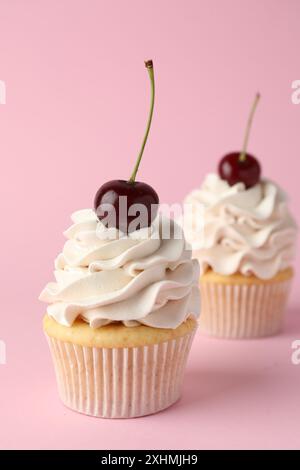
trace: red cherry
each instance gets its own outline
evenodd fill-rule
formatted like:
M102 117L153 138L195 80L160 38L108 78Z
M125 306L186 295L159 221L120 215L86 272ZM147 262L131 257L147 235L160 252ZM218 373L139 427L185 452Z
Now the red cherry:
M139 154L133 171L129 181L121 180L113 180L102 185L96 194L94 202L94 207L99 220L108 227L115 227L126 233L145 227L150 226L157 214L159 199L155 190L149 185L145 183L135 181L136 176L142 157L147 140L152 120L154 106L155 92L155 86L153 66L153 62L150 60L145 62L146 67L149 75L151 87L151 99L149 115L145 133Z
M230 186L234 185L237 183L241 182L245 184L246 188L250 188L258 183L260 179L261 169L260 165L257 159L253 156L247 153L244 160L240 160L240 152L235 152L225 155L220 162L218 169L220 177L228 182Z
M123 180L113 180L102 185L96 194L94 202L94 206L98 219L103 222L105 218L105 226L110 227L115 227L126 233L145 227L150 226L157 214L159 198L155 190L148 184L141 182L131 182ZM130 208L132 208L133 213L130 214ZM136 203L140 206L133 207ZM138 226L133 221L138 222Z
M250 113L247 124L246 129L243 146L241 152L233 152L224 156L220 162L218 167L218 171L221 178L227 181L230 186L240 182L244 183L247 189L255 185L259 182L261 173L261 167L257 159L253 156L247 153L246 153L249 136L253 118L260 96L259 94L256 94Z

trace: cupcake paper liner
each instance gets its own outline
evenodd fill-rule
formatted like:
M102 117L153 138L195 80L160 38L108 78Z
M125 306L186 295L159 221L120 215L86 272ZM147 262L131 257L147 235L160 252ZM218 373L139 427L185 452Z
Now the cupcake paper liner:
M209 335L226 338L253 338L274 335L282 329L285 309L291 283L291 279L272 283L254 284L228 284L212 282L200 282L200 286L202 297L202 310L200 318L200 331Z
M196 329L183 336L166 342L141 347L125 348L100 348L86 347L61 341L46 334L54 363L60 398L66 406L78 412L97 417L110 418L131 418L155 413L168 407L177 401L180 397L184 372L187 359Z

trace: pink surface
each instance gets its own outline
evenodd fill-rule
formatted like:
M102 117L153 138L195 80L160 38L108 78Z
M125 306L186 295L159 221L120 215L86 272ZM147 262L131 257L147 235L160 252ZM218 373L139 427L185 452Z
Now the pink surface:
M299 133L300 105L291 104L292 82L300 78L298 60L300 2L291 0L125 1L36 1L1 0L0 5L0 80L6 81L7 105L0 105L1 205L1 302L0 338L7 344L7 365L0 365L0 448L210 448L299 447L300 392L300 366L291 365L291 341L300 338L298 275L292 293L288 323L284 334L274 339L245 342L217 341L197 336L188 368L183 399L171 409L155 416L129 421L102 421L78 415L63 408L58 401L50 358L41 330L41 319L45 308L36 299L44 284L51 279L54 258L63 245L62 231L69 225L69 215L73 210L90 206L96 189L107 179L129 177L141 141L147 114L149 91L143 60L151 57L155 63L157 83L157 102L153 125L139 176L157 188L162 202L180 201L189 190L199 185L205 173L215 169L218 160L225 152L239 148L249 107L256 91L261 91L262 99L256 116L249 149L261 159L265 175L279 182L290 194L292 211L300 221L299 169Z

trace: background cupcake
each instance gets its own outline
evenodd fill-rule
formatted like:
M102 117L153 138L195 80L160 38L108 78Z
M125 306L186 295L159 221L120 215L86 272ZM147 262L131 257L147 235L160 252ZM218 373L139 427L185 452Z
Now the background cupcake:
M194 255L200 261L202 304L202 313L200 323L201 330L215 336L235 338L258 337L277 333L281 328L293 272L292 268L297 230L295 222L289 212L285 194L276 184L268 180L260 178L260 165L254 157L246 153L246 147L253 114L258 100L257 96L249 118L243 150L225 156L221 161L219 167L219 174L209 174L200 189L192 192L184 201L191 210L186 212L185 222L187 239L192 243Z
M216 174L211 174L206 177L200 190L193 191L186 199L186 203L203 207L203 232L199 234L199 239L195 241L195 232L187 233L187 237L193 241L194 255L200 261L202 304L202 311L200 323L201 330L213 335L227 337L254 337L274 334L280 330L293 272L291 266L293 261L296 235L296 225L288 210L285 195L277 185L265 179L247 190L243 182L231 186Z

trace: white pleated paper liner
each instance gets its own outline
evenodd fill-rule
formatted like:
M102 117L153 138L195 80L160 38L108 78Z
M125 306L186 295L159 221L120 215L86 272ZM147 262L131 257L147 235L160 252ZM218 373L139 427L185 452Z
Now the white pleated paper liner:
M213 282L200 282L201 297L202 305L200 320L200 331L206 334L218 337L229 338L253 338L274 335L281 331L283 325L284 315L291 283L291 279L272 283L252 284L228 284Z
M75 344L69 343L47 336L48 341L54 363L59 392L61 399L66 406L76 411L97 417L110 418L130 418L153 414L170 406L180 398L185 367L196 328L182 337L158 344L133 348L99 348L85 347Z

